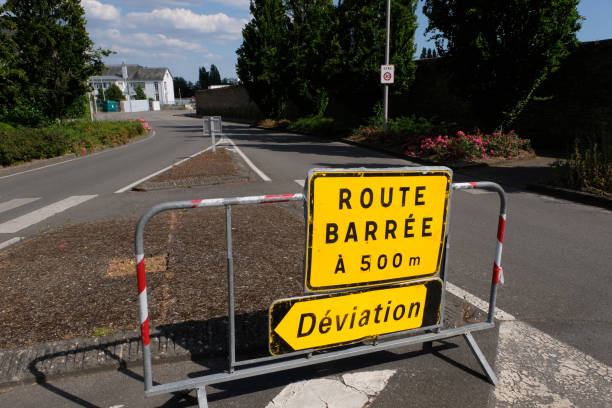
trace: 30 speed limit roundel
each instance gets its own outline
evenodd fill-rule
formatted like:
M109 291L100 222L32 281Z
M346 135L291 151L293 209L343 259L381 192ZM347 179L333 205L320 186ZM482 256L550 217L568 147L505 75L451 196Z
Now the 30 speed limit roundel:
M339 290L413 280L436 275L440 269L444 244L452 171L444 167L427 167L415 168L405 167L401 168L372 170L360 169L315 169L310 171L307 180L307 236L305 282L305 289L310 292Z
M394 83L394 65L381 65L381 84L390 84Z

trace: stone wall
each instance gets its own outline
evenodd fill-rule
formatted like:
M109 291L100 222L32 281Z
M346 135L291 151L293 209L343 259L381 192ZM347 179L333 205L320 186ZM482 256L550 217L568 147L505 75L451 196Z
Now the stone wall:
M549 148L560 150L571 148L574 140L579 139L589 143L612 144L612 39L599 41L582 43L564 62L558 71L552 74L536 92L535 96L522 113L514 125L520 137L530 138L536 147ZM471 110L470 101L462 97L452 85L452 67L447 66L443 58L418 60L415 81L408 95L391 97L390 112L391 117L414 114L441 121L452 122L467 126L475 125L477 119Z
M244 88L238 85L221 88L196 91L196 112L200 115L218 115L227 118L254 120L261 119L263 116L257 105L253 102Z

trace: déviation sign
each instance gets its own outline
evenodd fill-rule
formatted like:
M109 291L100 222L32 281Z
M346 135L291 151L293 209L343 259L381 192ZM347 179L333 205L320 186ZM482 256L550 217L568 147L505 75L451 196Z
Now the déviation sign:
M314 169L309 172L307 182L307 236L305 282L305 290L312 292L331 291L408 281L434 276L440 271L445 237L452 171L444 167L406 167L374 170L366 169Z
M273 355L314 348L318 349L353 343L384 334L437 325L439 321L441 300L442 282L438 279L397 285L383 288L360 290L322 295L314 295L275 301L270 308L270 351Z

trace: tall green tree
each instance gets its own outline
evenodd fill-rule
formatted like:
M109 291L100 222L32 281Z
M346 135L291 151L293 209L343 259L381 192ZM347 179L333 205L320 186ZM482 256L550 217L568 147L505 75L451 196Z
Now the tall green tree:
M332 0L288 0L288 11L291 17L290 30L290 63L288 67L292 77L290 90L291 98L301 109L303 113L321 115L325 113L329 100L329 90L334 86L333 81L338 76L341 66L341 48L338 35L338 22L335 7Z
M100 73L103 67L102 56L111 53L107 50L95 49L85 27L85 12L80 4L80 0L7 0L0 8L0 29L10 33L2 36L10 36L15 45L18 57L12 63L12 68L24 73L18 82L21 101L13 101L39 110L48 119L62 119L68 111L74 111L73 104L82 103L84 94L88 91L87 80L90 76Z
M210 84L211 84L210 79L210 75L209 73L204 66L203 66L199 68L198 75L198 80L196 86L200 89L207 89Z
M343 89L353 89L362 94L362 98L373 98L370 103L379 99L380 91L380 65L384 64L386 33L386 0L346 0L338 5L340 42L343 50ZM417 0L392 0L391 5L391 26L390 63L395 65L395 82L391 89L392 93L403 93L408 90L413 80L416 67L413 58L415 52L414 37L416 26L416 17L415 12Z
M472 100L483 125L490 128L509 126L520 113L538 87L551 72L555 71L577 42L575 33L579 30L581 18L577 10L578 0L426 0L423 9L424 13L429 19L427 31L437 43L441 55L449 55L455 82L468 100Z
M194 95L195 85L191 81L187 81L182 77L177 76L173 78L175 98L183 97L181 98L188 98Z
M126 98L121 89L115 84L111 84L105 91L104 94L104 100L118 101L125 100L126 100Z
M43 113L39 111L33 112L25 108L22 98L20 85L26 80L25 72L18 67L18 48L13 38L15 27L11 21L0 18L0 47L0 121L18 122L29 125L31 120L35 123L39 121Z
M209 76L209 84L212 85L217 85L221 84L221 77L218 68L213 64L211 64Z
M237 52L237 73L245 88L264 114L278 117L284 113L288 102L288 86L290 78L287 68L289 64L289 34L288 27L290 22L285 5L282 0L251 0L250 11L253 18L243 29L243 41Z

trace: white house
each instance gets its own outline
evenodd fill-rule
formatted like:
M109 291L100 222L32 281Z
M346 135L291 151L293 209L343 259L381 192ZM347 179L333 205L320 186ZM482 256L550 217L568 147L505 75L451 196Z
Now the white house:
M133 100L135 97L135 89L138 85L142 87L147 97L160 102L162 105L175 103L174 93L173 78L168 68L150 68L128 63L127 68L127 84L124 80L122 74L122 65L108 65L99 76L94 76L89 79L89 83L94 89L94 95L102 97L105 90L113 84L116 84L126 96L129 94Z

